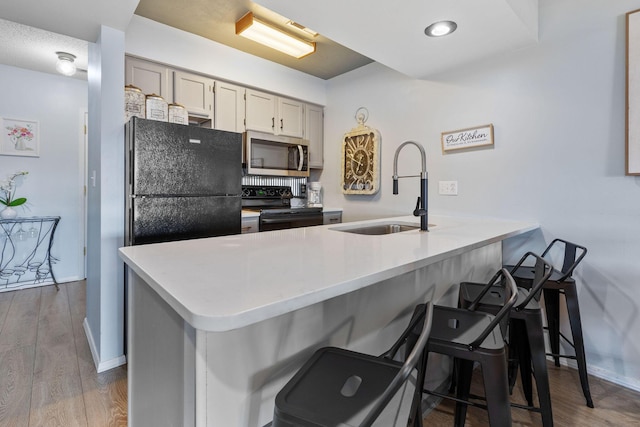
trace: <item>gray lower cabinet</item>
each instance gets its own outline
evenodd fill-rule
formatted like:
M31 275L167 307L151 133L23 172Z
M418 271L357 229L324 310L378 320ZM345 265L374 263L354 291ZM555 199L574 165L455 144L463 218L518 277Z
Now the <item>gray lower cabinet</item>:
M337 224L342 222L342 212L340 211L324 211L323 214L323 223L324 225L331 224Z
M259 230L259 217L257 216L253 216L251 217L243 217L241 223L241 234L258 232Z

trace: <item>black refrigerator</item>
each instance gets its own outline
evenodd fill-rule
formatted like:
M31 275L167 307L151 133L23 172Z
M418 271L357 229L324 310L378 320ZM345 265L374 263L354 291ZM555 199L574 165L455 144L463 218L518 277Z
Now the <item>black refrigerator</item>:
M126 212L125 245L133 245L227 235L241 233L242 134L150 120L133 117L126 125L126 152L125 156L126 184Z

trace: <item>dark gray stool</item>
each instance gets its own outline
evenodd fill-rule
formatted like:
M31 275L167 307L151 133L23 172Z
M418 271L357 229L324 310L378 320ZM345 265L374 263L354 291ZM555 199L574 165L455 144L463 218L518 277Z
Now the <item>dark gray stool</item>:
M456 405L454 425L458 427L464 427L468 405L479 406L487 410L491 426L511 426L511 420L507 361L503 328L516 301L517 289L515 282L509 272L503 268L497 272L483 288L482 294L498 288L502 289L503 305L495 316L478 310L474 305L467 308L458 308L435 306L431 335L427 344L426 353L433 352L453 357L458 369L455 376L456 386ZM471 378L475 362L480 364L484 382L486 401L486 406L469 401ZM445 398L453 398L448 395L429 390L423 390L423 392ZM425 371L426 372L427 357L425 357Z
M399 390L407 381L416 366L422 367L422 360L432 324L432 306L429 302L418 314L413 316L409 325L390 350L377 357L333 347L321 348L312 356L276 396L272 427L348 427L352 426L369 427L375 422L392 399L402 399ZM408 414L414 426L422 426L422 412L417 388L411 395L411 407ZM416 327L421 327L420 335L413 346L407 346L407 338L414 332ZM404 363L393 360L399 349L404 347L408 355ZM422 384L424 376L423 370L418 369L416 384Z
M510 382L513 386L519 366L525 397L529 406L511 405L541 413L543 425L549 427L553 427L553 419L545 352L544 333L541 308L538 302L542 288L552 274L552 265L536 254L528 251L511 270L512 274L532 258L536 261L534 267L527 267L532 273L532 283L525 288L518 286L517 300L510 313L509 343L510 360L515 359L510 365ZM487 292L483 293L484 284L471 283L467 282L460 285L459 300L459 306L464 307L476 306L477 310L495 314L502 308L504 298L503 289L497 287ZM538 393L539 407L534 407L531 378L532 372L535 379ZM516 283L520 284L514 276Z
M570 276L587 253L586 247L575 244L562 239L554 239L541 255L548 259L556 251L563 252L563 264L560 270L554 269L552 275L543 286L543 293L551 351L548 355L553 357L556 366L560 366L559 357L568 358L576 360L582 389L588 407L594 407L589 387L586 358L576 284L575 280ZM564 294L572 336L571 341L560 332L560 309L559 297ZM512 274L518 280L531 280L533 275L529 269L522 267ZM560 337L575 349L575 355L560 354ZM504 266L511 270L510 266Z

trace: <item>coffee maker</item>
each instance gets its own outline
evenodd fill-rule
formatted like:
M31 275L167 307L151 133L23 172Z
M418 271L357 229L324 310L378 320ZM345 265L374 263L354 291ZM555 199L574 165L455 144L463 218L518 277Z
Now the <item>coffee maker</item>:
M307 196L307 207L322 207L322 203L321 184L320 182L309 182L309 188Z

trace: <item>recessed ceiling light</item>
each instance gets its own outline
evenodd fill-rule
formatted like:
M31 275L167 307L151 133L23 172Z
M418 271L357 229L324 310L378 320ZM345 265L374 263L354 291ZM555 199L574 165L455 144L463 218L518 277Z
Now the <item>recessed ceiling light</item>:
M450 21L440 21L432 24L425 28L424 32L427 36L434 37L439 37L444 36L450 34L456 30L457 26L456 22Z

